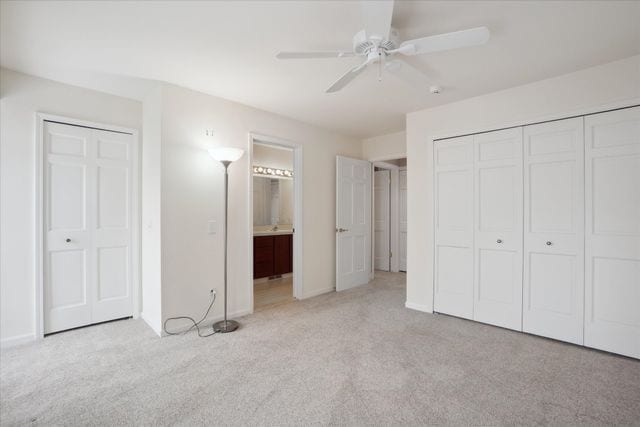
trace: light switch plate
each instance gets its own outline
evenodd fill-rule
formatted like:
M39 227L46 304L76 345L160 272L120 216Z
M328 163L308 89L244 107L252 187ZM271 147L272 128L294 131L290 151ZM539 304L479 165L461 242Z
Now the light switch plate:
M217 221L213 220L209 220L207 224L208 230L208 234L216 234L217 232Z

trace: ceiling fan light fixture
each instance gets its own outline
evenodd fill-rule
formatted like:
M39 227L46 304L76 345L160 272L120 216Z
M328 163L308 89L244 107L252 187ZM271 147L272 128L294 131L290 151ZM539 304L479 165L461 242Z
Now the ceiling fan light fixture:
M418 86L424 90L427 86L432 94L440 94L441 88L437 86L429 86L429 76L397 57L395 55L410 56L432 53L485 44L490 39L490 30L485 27L478 27L414 39L401 41L399 31L391 26L393 15L393 0L384 1L361 1L364 28L353 36L352 41L353 52L280 52L276 57L280 59L339 58L346 56L352 56L363 57L364 62L350 69L330 86L325 92L332 93L339 91L349 84L370 65L378 63L378 80L382 82L382 75L383 69L395 74L401 79L414 86Z

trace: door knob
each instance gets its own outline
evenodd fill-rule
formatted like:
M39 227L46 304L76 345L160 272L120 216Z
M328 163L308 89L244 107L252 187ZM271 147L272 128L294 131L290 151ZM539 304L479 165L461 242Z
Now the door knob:
M501 239L497 239L496 241L499 245L500 243L501 245L502 241Z
M71 240L72 239L68 238L65 240L67 243L71 242Z
M546 244L547 246L551 246L552 244L552 242L551 241L547 241Z
M345 232L349 230L348 229L338 228L337 227L336 232L343 233L341 232Z

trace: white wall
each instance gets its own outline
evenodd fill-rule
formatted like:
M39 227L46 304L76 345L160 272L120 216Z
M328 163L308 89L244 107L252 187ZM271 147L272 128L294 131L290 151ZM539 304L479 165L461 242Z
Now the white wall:
M408 259L407 306L430 312L433 307L433 199L432 195L433 181L433 139L494 129L507 126L514 126L543 120L593 112L603 108L640 103L640 55L573 73L497 92L434 108L407 114L408 185Z
M212 318L222 315L223 265L223 167L208 156L206 148L218 145L239 147L249 151L249 132L281 138L301 144L303 148L303 199L304 213L303 298L333 290L335 283L335 155L361 158L361 142L309 125L277 115L197 92L166 84L163 89L162 154L162 318L181 315L200 316L207 306L209 289L217 288L220 303L216 304ZM229 167L229 313L242 314L251 311L250 240L252 233L252 220L249 216L249 181L251 174L249 159L247 154ZM207 220L217 220L218 234L207 234ZM214 138L205 137L205 128L214 128Z
M378 136L362 140L362 144L363 158L371 161L380 160L396 159L406 157L407 153L406 134L404 130L399 132Z
M162 87L159 86L149 92L143 103L143 137L141 161L141 248L141 277L142 299L141 316L159 335L162 329L161 296L162 261L161 256L161 157L162 149L161 145L162 129Z
M35 126L36 112L42 112L102 123L140 129L142 106L139 102L30 76L0 68L0 281L0 334L2 346L34 338L35 330L35 152Z

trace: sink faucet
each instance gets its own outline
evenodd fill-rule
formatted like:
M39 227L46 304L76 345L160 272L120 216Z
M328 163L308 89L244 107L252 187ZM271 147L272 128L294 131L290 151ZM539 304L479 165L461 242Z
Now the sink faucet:
M272 231L278 231L278 226L276 225L274 225L271 230Z

